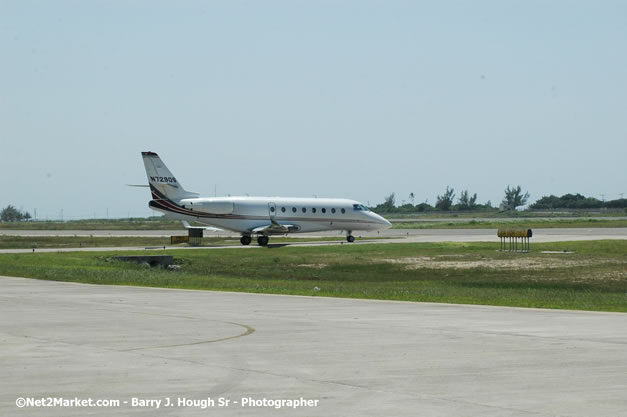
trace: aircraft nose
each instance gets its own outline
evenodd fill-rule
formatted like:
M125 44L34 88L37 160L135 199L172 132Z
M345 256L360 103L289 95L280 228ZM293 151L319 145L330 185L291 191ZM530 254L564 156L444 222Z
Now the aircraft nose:
M391 227L393 225L388 220L381 216L377 214L375 214L377 222L377 223L381 225L380 229L381 228L382 228L386 229Z
M390 228L392 225L392 223L386 219L382 217L381 218L381 219L383 223L386 227L386 228Z

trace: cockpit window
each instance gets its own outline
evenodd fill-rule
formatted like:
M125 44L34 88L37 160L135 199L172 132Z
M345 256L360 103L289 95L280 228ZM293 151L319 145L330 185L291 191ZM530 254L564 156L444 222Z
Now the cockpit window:
M366 205L358 204L353 204L353 210L358 211L369 211L368 207L364 206Z

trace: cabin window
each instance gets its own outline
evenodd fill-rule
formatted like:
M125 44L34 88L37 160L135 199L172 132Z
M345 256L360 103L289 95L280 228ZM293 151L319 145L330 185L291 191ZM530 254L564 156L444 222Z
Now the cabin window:
M281 210L284 214L286 212L286 208L284 207L282 207Z
M331 211L332 213L336 213L336 209L334 208L332 208Z
M317 210L316 208L312 208L312 213L314 213L315 214Z
M271 205L270 210L273 214L275 212L275 208L276 207L272 206Z
M295 213L296 213L297 210L296 207L292 207L292 212Z
M303 207L302 210L303 213L306 213L307 209Z
M326 213L326 208L323 208L321 209L322 213Z
M343 213L344 215L346 211L343 207L341 210L342 215Z

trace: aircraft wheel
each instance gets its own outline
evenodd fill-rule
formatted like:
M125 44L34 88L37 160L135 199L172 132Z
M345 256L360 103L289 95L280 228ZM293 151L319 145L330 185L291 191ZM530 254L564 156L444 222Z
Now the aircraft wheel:
M349 243L353 243L355 241L355 237L353 235L349 235L347 236L347 240Z
M251 236L247 235L243 235L240 240L241 244L244 245L248 245L250 244L252 240Z
M269 238L266 236L263 235L258 237L257 241L260 246L267 246L269 241Z

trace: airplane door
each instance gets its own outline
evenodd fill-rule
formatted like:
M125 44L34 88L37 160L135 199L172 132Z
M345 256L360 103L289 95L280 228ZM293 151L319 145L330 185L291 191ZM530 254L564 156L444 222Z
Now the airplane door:
M268 205L269 215L271 220L276 220L276 204L272 202L271 201Z

